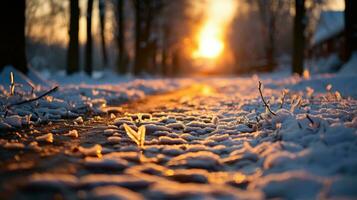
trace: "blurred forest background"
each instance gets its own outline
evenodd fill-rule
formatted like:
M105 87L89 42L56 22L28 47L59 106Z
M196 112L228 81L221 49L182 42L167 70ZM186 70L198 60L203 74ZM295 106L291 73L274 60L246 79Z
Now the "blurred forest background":
M212 2L221 0L48 0L26 0L26 8L25 12L26 24L25 29L27 62L34 68L42 72L55 73L59 72L70 74L83 71L90 75L95 71L112 70L120 74L149 75L160 75L169 76L200 73L242 73L254 71L271 71L279 65L291 66L294 44L294 37L300 37L293 32L301 31L304 39L295 41L295 45L302 42L305 46L297 47L301 49L303 56L309 56L309 49L312 45L321 14L326 11L345 11L345 0L222 0L228 2L233 11L224 24L220 23L217 29L224 29L224 51L214 59L208 56L194 57L194 50L199 48L196 36L205 20L212 15L222 15L226 13L225 7L215 13L207 12ZM294 72L302 73L301 68ZM302 10L297 6L303 4ZM299 16L299 22L294 21ZM299 30L299 23L303 26ZM299 11L302 15L296 14Z

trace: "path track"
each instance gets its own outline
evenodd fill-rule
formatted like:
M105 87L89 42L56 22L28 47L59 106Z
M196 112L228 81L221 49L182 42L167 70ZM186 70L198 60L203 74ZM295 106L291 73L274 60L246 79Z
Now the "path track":
M99 117L90 116L85 119L83 124L73 123L73 120L61 120L49 124L37 126L14 132L9 132L2 138L15 138L26 137L28 142L35 141L35 136L43 135L50 132L54 134L54 143L40 143L41 150L37 151L29 149L16 150L18 149L11 150L0 148L0 181L1 185L0 192L0 197L12 197L13 193L16 193L16 187L20 186L24 179L28 176L35 173L67 173L76 174L81 166L77 164L83 156L74 156L79 146L89 147L98 144L106 145L107 137L101 133L113 122L109 115ZM192 99L196 96L204 94L211 89L208 85L196 84L179 90L161 94L151 95L143 99L131 102L125 103L123 105L107 107L108 112L114 114L118 117L122 117L129 113L151 113L160 111L168 107L174 109L179 107L180 101ZM70 130L78 130L79 134L79 138L73 138L62 136ZM28 134L34 130L39 132L35 134ZM128 145L135 145L130 143Z

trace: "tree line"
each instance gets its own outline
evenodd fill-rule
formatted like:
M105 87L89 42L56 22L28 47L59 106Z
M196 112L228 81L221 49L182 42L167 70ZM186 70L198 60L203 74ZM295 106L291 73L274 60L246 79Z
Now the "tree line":
M116 47L116 64L117 72L121 74L127 74L132 67L132 72L136 75L140 75L153 72L164 75L172 75L173 69L172 60L178 41L177 37L175 38L171 37L170 25L167 21L173 15L170 11L166 11L168 6L182 8L186 1L154 0L87 0L86 17L86 40L84 46L84 72L91 76L93 69L93 10L94 6L98 6L99 14L100 38L102 59L104 68L108 63L108 54L105 34L106 16L105 18L106 6L109 4L113 5L115 16L114 22L116 30L114 30ZM26 38L25 34L26 18L25 14L26 8L26 0L12 1L6 0L0 9L2 10L1 24L3 28L1 32L0 63L0 71L7 65L11 65L20 71L26 74L28 71L28 62L26 58ZM69 17L66 71L69 75L80 71L80 62L81 58L80 51L81 45L79 41L79 36L81 11L80 4L81 0L69 0ZM135 44L134 49L133 66L130 66L125 34L128 30L127 19L126 20L128 3L133 10L128 11L135 14L134 31Z

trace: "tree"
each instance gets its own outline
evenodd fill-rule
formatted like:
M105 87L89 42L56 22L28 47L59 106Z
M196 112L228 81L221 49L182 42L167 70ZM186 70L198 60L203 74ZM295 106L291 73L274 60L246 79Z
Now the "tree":
M0 72L7 65L12 65L18 70L26 74L28 71L26 55L25 42L25 21L26 19L25 14L26 4L25 0L20 0L12 1L3 1L0 10L0 23L2 28L0 32Z
M292 67L292 72L297 74L302 75L304 66L304 57L305 39L304 32L306 24L305 15L305 0L295 0L295 14L293 32L293 46Z
M108 62L108 58L106 49L105 34L105 11L106 7L105 4L105 0L99 0L98 7L99 7L100 21L100 26L101 32L100 36L101 38L101 42L103 61L103 65L106 66L107 66Z
M280 13L283 9L283 0L257 0L260 17L262 25L262 29L263 37L265 37L265 51L267 63L267 65L270 70L274 69L276 65L275 56L276 49L275 45L277 32L276 29L276 24L277 18Z
M78 0L70 0L70 19L69 38L69 42L67 56L67 74L71 74L79 71L79 38L78 34L79 30L79 17L80 13L79 4Z
M125 30L125 26L124 19L125 21L124 14L124 0L117 0L117 21L116 19L117 25L117 43L118 49L117 66L118 72L121 74L125 74L127 71L124 60L126 54L125 50L124 35Z
M93 4L93 0L88 0L87 5L87 21L86 34L87 38L85 52L85 72L89 75L91 76L92 74L92 52L92 30L92 16Z
M134 0L135 14L135 51L134 70L134 74L137 75L141 73L145 67L144 64L145 63L144 58L144 50L143 46L144 42L142 30L143 30L143 26L142 24L144 20L143 14L144 8L144 2L140 0Z
M153 34L153 28L160 13L163 5L161 0L134 0L135 14L135 51L134 70L134 74L138 75L144 72L152 72L156 64L157 42L157 38L156 34Z
M357 12L356 14L357 6L357 1L355 0L345 0L345 26L346 46L346 54L348 59L354 51L357 51Z
M184 39L187 35L191 35L197 26L197 20L203 15L197 13L193 14L190 12L182 12L182 10L186 10L188 8L193 8L195 2L188 0L175 1L169 0L161 0L158 8L160 9L160 20L158 20L158 28L155 28L155 30L160 32L154 34L159 35L158 40L158 53L160 54L161 62L157 64L159 73L165 76L176 76L180 72L182 72L182 68L187 57L185 56L190 56L183 51L182 45L187 46L183 44ZM185 42L191 42L187 38ZM187 58L191 59L191 57Z

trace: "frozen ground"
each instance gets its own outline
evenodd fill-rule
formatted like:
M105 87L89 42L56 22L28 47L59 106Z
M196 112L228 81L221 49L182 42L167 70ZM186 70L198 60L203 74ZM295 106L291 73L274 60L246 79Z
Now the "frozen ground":
M356 91L357 75L324 76L302 79L278 73L244 78L215 78L164 80L132 80L123 84L79 85L63 85L60 90L37 102L9 108L6 117L1 118L1 128L13 130L1 133L1 197L17 199L26 198L46 198L143 199L205 199L209 198L230 199L257 199L272 198L295 199L316 199L357 198L357 110ZM143 124L146 128L145 145L140 149L126 134L123 127L124 122L135 130ZM163 92L176 89L177 92L147 98L135 103L117 106L123 96L128 100L137 99L154 92ZM7 87L1 90L1 105L24 98L17 95L9 96ZM263 96L273 112L267 109L259 95L258 81L263 83ZM50 115L42 120L42 113L35 117L28 115L44 110ZM26 125L31 127L20 131L13 131ZM65 114L56 116L60 109ZM108 110L107 105L116 105ZM68 118L76 120L62 120Z

